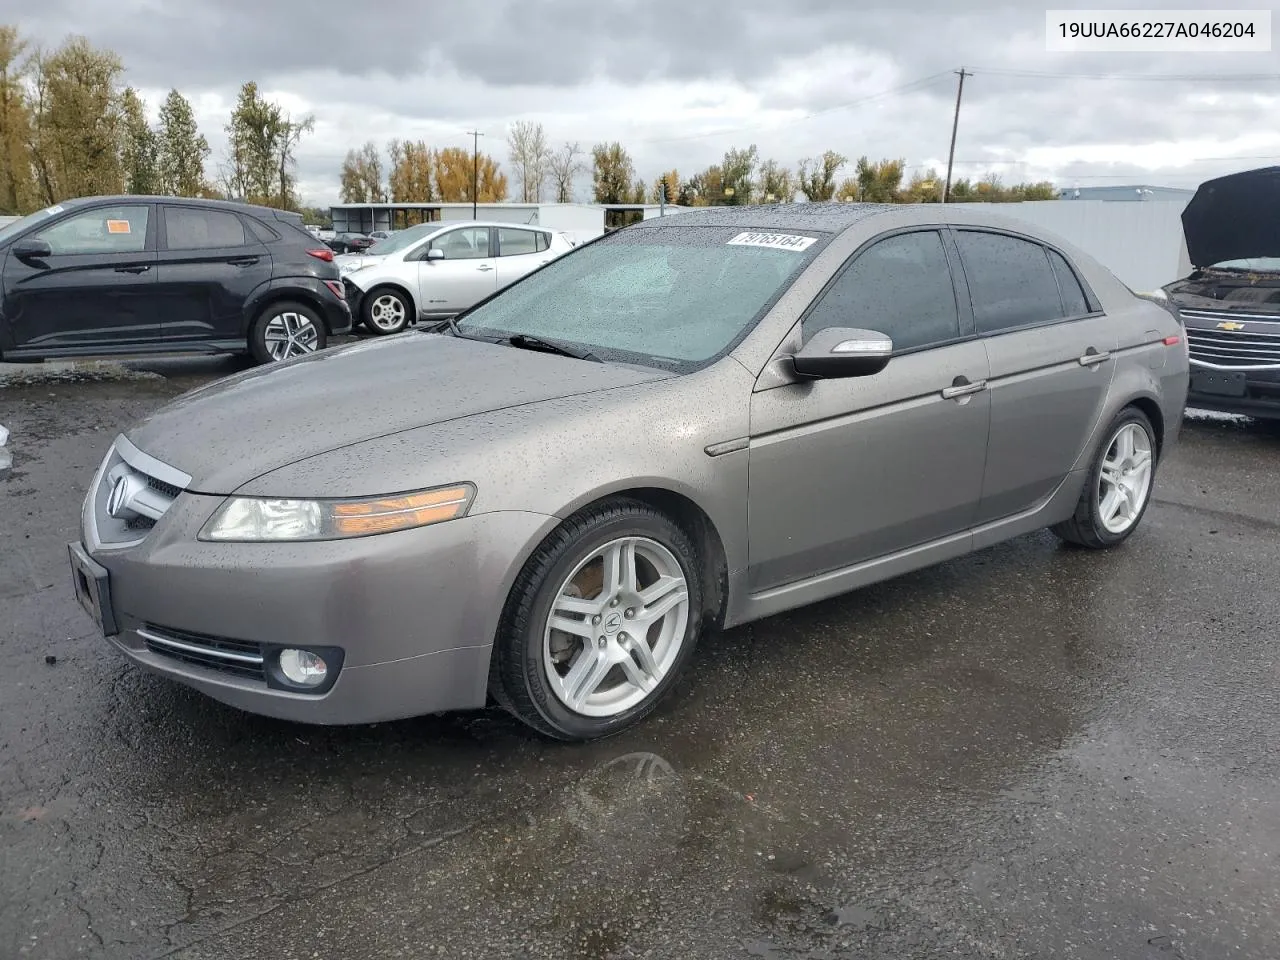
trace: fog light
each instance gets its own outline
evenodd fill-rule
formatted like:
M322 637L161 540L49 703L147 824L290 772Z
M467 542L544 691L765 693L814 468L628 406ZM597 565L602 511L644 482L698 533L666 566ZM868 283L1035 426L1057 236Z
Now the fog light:
M281 673L291 682L303 686L317 686L325 681L327 674L327 665L321 657L309 651L289 648L281 651L278 660Z

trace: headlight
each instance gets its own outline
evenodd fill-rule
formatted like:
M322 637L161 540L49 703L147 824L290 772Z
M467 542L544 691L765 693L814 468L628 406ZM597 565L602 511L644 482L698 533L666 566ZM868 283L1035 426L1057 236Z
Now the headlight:
M215 512L201 532L200 539L216 541L269 542L343 539L399 531L455 519L465 515L474 497L475 489L472 484L459 484L448 487L374 498L314 500L231 497Z

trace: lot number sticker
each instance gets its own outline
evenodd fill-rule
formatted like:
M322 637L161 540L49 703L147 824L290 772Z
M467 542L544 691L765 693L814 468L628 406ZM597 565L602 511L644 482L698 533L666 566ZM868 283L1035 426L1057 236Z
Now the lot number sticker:
M816 242L816 238L794 235L767 233L743 232L727 242L731 245L740 245L797 251L802 251Z
M131 223L127 220L107 220L106 223L107 230L109 234L131 234Z

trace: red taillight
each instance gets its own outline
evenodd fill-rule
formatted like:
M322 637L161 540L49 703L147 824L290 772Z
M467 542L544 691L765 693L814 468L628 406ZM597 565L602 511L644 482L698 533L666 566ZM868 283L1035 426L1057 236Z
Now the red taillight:
M333 250L326 248L307 249L306 253L311 256L326 262L332 262L334 258Z
M325 280L324 283L339 299L345 300L345 289L343 284L339 281Z
M1169 336L1164 338L1162 342L1166 346L1175 346L1181 342L1181 338L1178 336Z

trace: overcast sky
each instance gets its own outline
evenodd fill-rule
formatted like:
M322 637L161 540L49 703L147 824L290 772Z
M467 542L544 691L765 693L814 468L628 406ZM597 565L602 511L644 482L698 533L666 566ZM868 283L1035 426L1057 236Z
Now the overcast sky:
M643 0L130 0L44 0L24 7L16 22L24 35L39 44L58 45L72 30L116 51L154 111L170 86L188 95L214 151L208 170L225 155L224 127L240 83L250 79L295 114L314 113L317 128L298 149L303 197L319 205L337 201L338 170L346 150L367 140L424 139L434 146L470 146L469 129L482 131L481 147L506 164L505 130L516 119L541 121L553 143L618 140L629 150L646 182L674 166L685 177L720 159L727 147L751 145L788 166L831 147L847 156L904 157L909 168L945 165L959 67L968 68L956 154L956 176L998 172L1006 182L1049 178L1063 186L1145 183L1188 187L1222 173L1280 162L1280 54L1048 54L1045 49L1045 2L996 5L977 0L901 0L889 8L859 10L851 0ZM1131 8L1194 8L1168 1L1124 4ZM1267 75L1245 82L1220 79L1241 73ZM1026 74L1090 74L1100 79ZM1256 0L1227 4L1268 8Z

